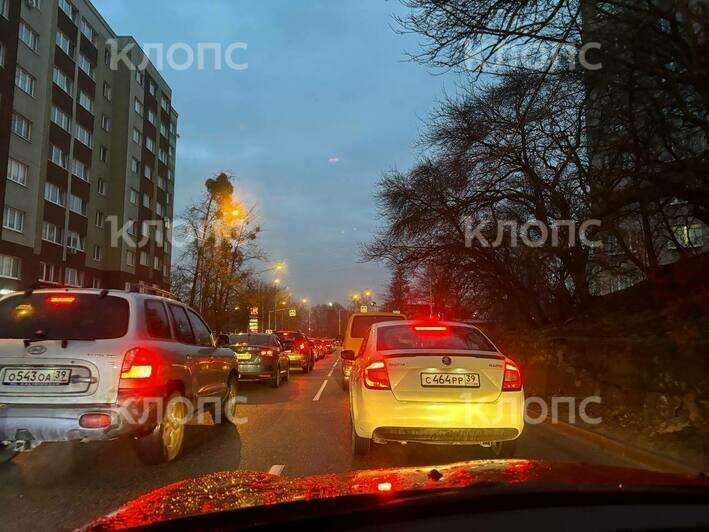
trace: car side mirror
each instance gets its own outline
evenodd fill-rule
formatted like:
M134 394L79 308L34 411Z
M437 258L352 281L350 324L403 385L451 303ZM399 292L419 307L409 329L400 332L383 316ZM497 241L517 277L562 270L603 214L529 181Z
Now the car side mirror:
M231 344L230 343L229 335L224 334L220 334L216 336L216 343L217 347L227 347Z
M352 350L343 350L341 353L341 359L351 361L355 360L356 356L355 352Z

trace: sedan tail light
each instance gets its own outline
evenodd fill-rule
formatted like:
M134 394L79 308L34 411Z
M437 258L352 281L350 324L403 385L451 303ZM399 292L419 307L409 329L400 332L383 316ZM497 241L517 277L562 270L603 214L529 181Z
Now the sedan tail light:
M364 383L367 388L381 390L391 390L387 369L383 361L377 360L369 363L364 369Z
M269 349L264 349L260 351L260 355L263 356L271 356L274 354L273 350Z
M516 364L510 361L505 361L504 374L502 386L502 391L520 391L522 387L522 380L520 371Z

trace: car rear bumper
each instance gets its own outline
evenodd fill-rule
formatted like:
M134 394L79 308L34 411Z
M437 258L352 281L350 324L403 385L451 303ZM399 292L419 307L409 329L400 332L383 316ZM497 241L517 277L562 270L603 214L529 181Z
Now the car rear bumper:
M272 361L263 361L257 364L240 363L238 364L239 374L239 380L246 381L269 380L274 374Z
M288 354L289 361L290 367L299 367L297 368L304 367L308 362L308 356L305 354Z
M132 435L146 432L156 424L159 408L158 401L140 401L140 404L130 402L123 405L114 404L80 405L68 407L61 405L6 405L0 409L0 442L24 441L29 442L54 442L80 440L94 441L109 440L128 435ZM98 428L86 428L81 426L80 419L84 414L105 414L111 418L108 426Z
M524 392L504 392L497 401L490 403L449 403L403 402L397 401L389 390L368 390L360 394L354 394L353 415L354 424L357 434L362 437L371 438L378 442L397 441L449 444L475 444L484 442L514 440L521 435L524 425Z

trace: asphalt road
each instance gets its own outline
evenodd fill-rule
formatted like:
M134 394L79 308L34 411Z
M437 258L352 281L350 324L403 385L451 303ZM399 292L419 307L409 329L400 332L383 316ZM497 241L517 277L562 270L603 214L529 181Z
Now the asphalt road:
M46 444L0 467L0 530L53 530L74 528L115 509L123 503L146 492L173 482L207 473L236 469L266 471L291 476L334 473L367 468L429 465L484 458L484 453L480 447L459 447L400 445L375 446L370 457L355 460L351 457L347 396L339 387L337 355L332 355L317 363L315 371L305 375L293 371L290 381L277 390L259 383L242 383L240 391L247 402L238 408L245 422L237 426L188 426L183 454L174 463L158 466L146 466L138 461L128 440L89 444ZM527 426L518 443L516 457L523 458L585 462L627 466L631 464L584 442L563 435L546 425Z

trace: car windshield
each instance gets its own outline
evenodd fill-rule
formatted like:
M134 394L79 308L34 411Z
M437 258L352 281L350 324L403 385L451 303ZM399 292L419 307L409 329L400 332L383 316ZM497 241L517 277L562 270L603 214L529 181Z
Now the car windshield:
M127 301L120 297L64 292L55 293L34 293L28 296L22 295L8 297L0 301L0 339L5 338L35 340L60 340L64 339L85 340L112 339L122 337L126 334L129 320L129 306Z
M398 325L377 327L377 350L432 350L430 349L477 351L496 351L493 345L479 332L472 328L464 327Z
M171 488L151 495L117 522L136 526L146 514L169 516L300 500L310 518L332 508L317 498L365 492L397 506L405 490L477 482L483 494L532 489L539 472L574 466L549 484L561 497L567 484L582 503L601 491L588 484L613 470L613 493L619 497L652 470L709 479L709 0L0 0L0 531L79 529L150 491ZM372 513L367 520L334 520L330 528L389 525ZM408 516L444 528L440 505L435 513L412 511ZM251 515L233 518L224 527L269 523ZM468 472L449 474L443 468L459 462ZM620 519L600 528L637 528ZM409 468L415 482L400 482L400 470ZM482 518L467 528L496 528ZM670 531L682 524L656 521ZM535 497L532 506L557 499ZM361 508L347 498L347 512Z

